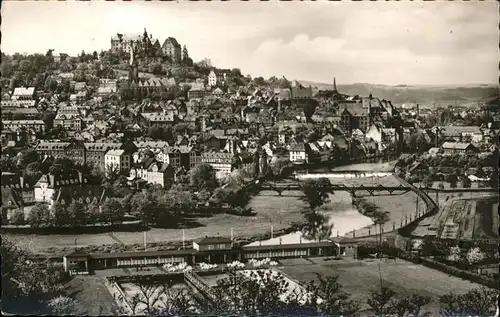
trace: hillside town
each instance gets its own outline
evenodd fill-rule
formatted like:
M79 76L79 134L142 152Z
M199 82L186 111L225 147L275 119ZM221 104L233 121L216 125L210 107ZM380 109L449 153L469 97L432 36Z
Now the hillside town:
M330 89L321 89L278 74L267 79L245 75L237 68L219 69L207 58L195 63L181 39L163 35L156 38L144 28L143 33L111 35L108 49L71 56L49 48L45 54L2 54L1 75L1 162L2 226L15 233L75 235L67 247L55 243L51 251L37 252L37 256L60 262L61 269L68 275L97 275L124 269L130 278L145 270L158 270L160 275L179 274L211 302L221 301L223 296L215 291L230 286L232 275L212 289L201 271L230 270L286 266L287 261L308 261L324 268L324 263L311 257L337 258L353 267L362 256L386 254L386 261L412 261L419 256L438 265L422 265L427 270L449 265L448 273L473 280L483 286L498 280L498 273L491 273L491 264L499 259L490 243L482 240L484 256L464 269L463 263L439 262L437 253L427 254L409 242L418 237L447 249L460 241L460 247L465 254L479 245L456 216L444 224L437 220L431 226L419 224L433 208L439 211L439 190L494 191L498 186L498 140L500 129L498 99L465 106L452 102L438 106L410 102L397 104L373 95L349 95L342 92L342 80L333 73ZM250 226L248 219L262 212L247 205L260 190L281 193L291 190L296 185L307 207L301 224L293 223L286 214L279 217L264 224L265 237L275 241L267 245L248 232L237 241L229 224L226 232L209 229L186 239L187 221L222 214L240 219L240 226ZM299 182L300 176L319 169L330 172L341 166L382 162L394 162L394 169L379 177L398 181L398 185L365 183L331 182L327 179ZM326 205L328 195L347 190L352 196L352 204L373 221L363 227L350 227L339 235L338 226L323 232L326 221L316 212ZM146 295L154 290L139 286L145 300L127 293L123 276L108 275L106 287L120 309L119 314L157 315ZM393 191L413 191L417 194L402 206L416 215L387 218L377 222L373 192L384 190L393 196ZM366 306L381 316L422 316L418 310L432 301L424 296L406 298L414 304L375 304L376 294ZM81 235L107 229L110 237L122 245L118 248L99 243L77 245ZM325 278L313 287L303 287L318 299L336 303L328 294L338 280ZM328 311L350 315L362 308L341 299L342 309L314 303L315 313ZM176 239L156 238L152 247L145 232L150 229L175 231ZM295 242L286 246L278 236L290 233L286 227L308 231ZM141 233L138 242L122 242L116 233L132 227ZM272 314L273 309L258 305L247 314L257 311ZM190 302L174 314L193 313ZM366 189L373 196L364 200L355 193ZM257 278L277 281L286 277L276 278L261 272ZM465 299L458 294L447 302L452 306ZM381 286L383 295L392 298L397 293ZM494 234L487 233L481 239L495 239ZM394 246L389 243L391 233L396 236ZM369 171L354 170L356 177ZM405 238L407 243L401 248L397 243ZM403 307L403 314L394 314L398 307ZM228 304L221 310L237 309ZM279 305L269 300L266 305ZM311 229L319 224L322 230Z

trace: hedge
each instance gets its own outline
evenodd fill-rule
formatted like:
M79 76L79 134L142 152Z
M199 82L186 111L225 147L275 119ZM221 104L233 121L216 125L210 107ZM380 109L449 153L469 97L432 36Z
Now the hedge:
M403 253L398 256L401 258L412 262L416 264L420 264L430 268L438 270L451 275L471 281L492 288L496 288L498 285L498 281L493 280L484 278L482 275L462 270L458 268L439 262L429 259L410 254L405 254Z

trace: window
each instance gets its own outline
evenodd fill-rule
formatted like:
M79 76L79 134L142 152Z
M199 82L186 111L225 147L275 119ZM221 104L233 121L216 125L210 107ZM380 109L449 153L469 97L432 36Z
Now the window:
M214 245L208 245L208 250L213 250L214 249Z

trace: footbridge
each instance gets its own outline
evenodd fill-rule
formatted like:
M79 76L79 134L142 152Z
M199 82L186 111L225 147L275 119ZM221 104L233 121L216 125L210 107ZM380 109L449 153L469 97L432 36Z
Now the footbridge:
M356 192L367 192L373 197L375 192L387 192L391 195L396 192L401 193L405 193L410 191L413 189L409 186L406 186L402 184L393 186L375 185L370 186L364 185L355 185L335 184L331 184L330 187L332 191L345 191L349 192L352 196L356 196ZM302 182L296 180L296 182L285 184L270 182L263 183L260 187L261 191L262 190L276 191L280 197L284 191L294 191L301 190L302 186L301 187Z
M190 271L186 271L185 273L184 271L184 276L185 282L192 285L207 299L213 302L215 301L215 297L211 288L199 275L194 272Z

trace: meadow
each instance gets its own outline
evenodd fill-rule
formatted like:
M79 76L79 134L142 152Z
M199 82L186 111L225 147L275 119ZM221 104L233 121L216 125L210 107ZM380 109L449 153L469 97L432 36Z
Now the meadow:
M306 263L299 263L295 259L279 261L278 269L286 274L286 276L303 284L313 280L317 280L316 273L328 276L339 275L339 283L343 286L343 290L351 294L353 299L365 303L371 291L379 288L381 284L390 287L399 295L409 295L415 293L431 297L434 301L425 308L435 313L439 307L437 298L452 291L456 293L464 293L473 288L480 286L466 280L451 276L445 273L398 259L394 262L386 262L379 260L359 260L347 259L327 261L322 258L314 258ZM361 310L368 310L368 305L364 304Z

